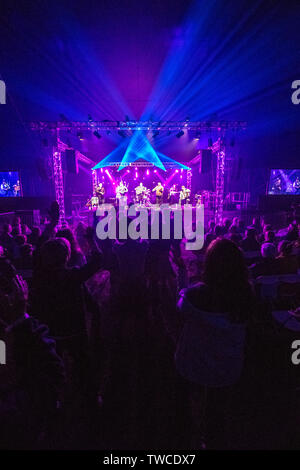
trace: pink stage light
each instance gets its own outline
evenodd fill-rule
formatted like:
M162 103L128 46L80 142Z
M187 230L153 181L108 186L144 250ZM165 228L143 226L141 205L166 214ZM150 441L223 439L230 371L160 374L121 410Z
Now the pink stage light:
M110 180L110 181L114 182L115 180L114 179L108 170L107 168L105 171L105 172L109 178Z
M146 174L149 175L149 170L148 168Z
M169 185L170 181L172 180L178 171L179 170L175 170L169 177L165 182L166 185Z

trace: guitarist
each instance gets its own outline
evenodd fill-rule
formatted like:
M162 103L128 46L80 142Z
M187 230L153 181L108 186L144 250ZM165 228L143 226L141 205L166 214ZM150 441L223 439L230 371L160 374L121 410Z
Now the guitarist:
M100 182L97 187L96 190L96 197L98 197L99 204L103 203L104 201L105 189L103 185L104 184Z
M155 188L152 189L153 193L155 190L156 194L156 204L160 206L163 200L163 196L164 188L161 183L162 182L158 182L158 183Z

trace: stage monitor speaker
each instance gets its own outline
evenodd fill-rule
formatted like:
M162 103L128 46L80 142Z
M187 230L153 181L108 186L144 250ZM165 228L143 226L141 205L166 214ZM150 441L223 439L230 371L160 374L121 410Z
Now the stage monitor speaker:
M76 173L78 173L76 159L75 150L73 149L66 149L65 152L65 159L67 172L75 174Z
M200 162L199 171L201 174L205 174L211 172L212 166L212 151L208 149L204 149L202 150L201 151L201 157Z

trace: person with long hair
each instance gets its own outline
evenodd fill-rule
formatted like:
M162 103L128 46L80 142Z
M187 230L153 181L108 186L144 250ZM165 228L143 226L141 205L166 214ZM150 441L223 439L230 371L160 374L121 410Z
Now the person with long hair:
M57 231L56 236L58 238L63 238L69 241L70 245L71 251L70 257L68 261L67 266L71 268L77 266L77 267L81 267L85 265L86 263L86 259L80 248L74 233L70 228L64 228Z
M232 389L238 382L242 373L244 362L247 323L250 321L255 303L255 298L248 277L248 272L242 252L236 244L226 239L216 239L208 247L205 258L201 282L180 292L178 306L182 323L182 327L177 344L175 359L177 369L182 376L190 382L190 395L196 435L200 446L203 438L210 448L229 448L227 427L230 414L229 404L232 396Z

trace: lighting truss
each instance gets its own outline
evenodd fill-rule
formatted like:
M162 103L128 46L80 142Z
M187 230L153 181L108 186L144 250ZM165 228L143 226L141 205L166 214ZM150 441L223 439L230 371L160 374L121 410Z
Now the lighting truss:
M152 163L148 161L138 161L122 163L119 161L115 162L108 162L103 168L109 167L113 167L117 168L121 167L122 168L135 168L135 167L139 168L143 167L152 168L156 168L157 170L157 166ZM174 161L170 161L172 162L163 162L165 168L178 168L178 162ZM188 169L186 168L182 168L186 170Z
M97 170L92 170L92 178L93 192L93 196L96 196L96 190L98 185Z
M65 224L65 214L64 193L63 172L62 168L62 164L61 151L58 149L54 149L53 156L53 168L54 180L55 192L56 200L59 206L59 220L60 224Z
M188 171L187 169L187 187L191 192L192 186L192 172L190 168Z
M227 121L223 120L217 121L153 121L113 121L104 120L100 121L33 121L29 123L32 130L64 130L69 131L73 129L77 131L84 130L112 131L115 130L134 131L138 130L145 131L153 130L170 131L186 130L208 132L212 130L224 131L229 130L234 131L246 129L248 123L244 121Z

